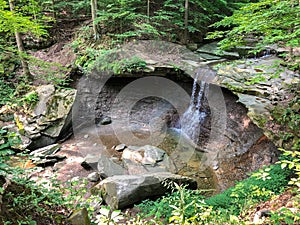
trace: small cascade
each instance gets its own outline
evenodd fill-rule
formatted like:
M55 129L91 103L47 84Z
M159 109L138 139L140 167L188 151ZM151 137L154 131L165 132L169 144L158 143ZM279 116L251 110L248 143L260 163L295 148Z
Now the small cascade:
M209 87L207 83L203 81L200 82L200 86L197 92L197 83L199 75L199 73L197 73L195 78L194 80L192 93L190 105L183 115L181 119L181 133L182 133L188 137L193 143L197 145L199 140L200 132L200 128L207 114L203 111L202 107L203 99L205 97Z
M197 82L199 75L199 73L197 73L194 80L193 84L192 93L190 105L193 103L194 103L195 99L195 95L197 87Z
M200 85L200 89L198 93L197 102L196 109L199 111L200 110L203 97L203 94L205 90L206 84L204 81L201 81Z
M259 58L266 58L270 56L271 56L271 50L269 49L265 49L267 50L263 51L263 55Z

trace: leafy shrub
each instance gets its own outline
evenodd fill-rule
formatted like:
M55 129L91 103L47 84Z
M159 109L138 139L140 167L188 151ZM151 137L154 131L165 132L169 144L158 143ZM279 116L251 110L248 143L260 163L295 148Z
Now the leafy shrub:
M218 28L222 28L218 31L215 31L209 34L207 38L211 39L218 38L224 38L220 43L222 49L230 49L244 45L249 44L249 38L253 41L250 42L256 42L257 51L260 51L264 46L274 44L285 47L289 47L291 50L289 54L286 55L288 59L294 58L292 49L300 45L299 30L299 20L294 19L299 17L299 8L296 2L288 0L275 1L269 0L261 0L256 2L248 4L238 10L235 11L232 16L226 17L222 20L214 24L213 27Z
M154 201L150 200L146 200L136 206L142 211L141 218L153 217L157 221L164 221L164 223L173 224L205 224L209 223L220 224L243 224L237 217L246 208L261 201L266 201L272 196L283 192L289 181L290 170L282 169L280 165L276 164L253 173L248 179L238 182L235 186L226 190L222 193L206 199L199 190L195 191L187 189L176 184L175 191L165 196Z
M290 173L290 170L282 169L280 165L271 165L270 167L260 170L247 179L237 183L237 185L224 191L223 193L214 196L206 200L207 204L212 206L216 209L231 209L237 216L245 206L263 201L265 201L275 194L278 194L284 191L284 188L288 185Z
M190 190L176 184L176 187L173 192L165 196L154 201L150 200L145 200L137 206L142 212L143 217L147 217L154 216L155 219L162 219L166 222L169 222L169 218L173 217L175 212L181 211L183 215L184 213L184 218L189 218L193 217L196 213L196 203L201 203L199 202L205 198L201 195L201 191L197 190ZM178 214L175 215L178 216Z
M4 106L7 102L11 102L13 100L14 92L14 88L9 85L9 83L8 83L2 78L0 78L0 108L3 104Z
M14 150L12 148L18 144L20 143L20 139L18 135L14 132L8 130L8 127L3 127L1 128L0 129L0 174L6 174L8 169L8 166L6 162L9 158L10 155L14 154Z

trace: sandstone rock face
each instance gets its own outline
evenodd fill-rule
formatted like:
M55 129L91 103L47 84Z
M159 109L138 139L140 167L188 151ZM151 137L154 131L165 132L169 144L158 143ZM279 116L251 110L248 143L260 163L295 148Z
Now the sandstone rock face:
M181 174L194 176L197 171L201 171L199 176L206 178L208 173L203 173L203 168L210 168L214 170L214 175L221 184L218 189L222 190L233 185L233 180L239 180L245 178L248 172L276 161L276 147L267 137L268 130L262 125L269 115L269 108L276 98L284 98L283 86L296 83L300 81L288 71L273 80L274 73L268 69L261 69L256 67L256 61L263 65L270 65L270 58L265 58L249 62L244 60L237 61L234 66L222 65L214 70L207 66L224 60L223 57L236 58L238 54L219 55L217 46L205 46L196 53L176 44L156 41L138 41L124 46L115 52L116 60L124 59L136 55L147 63L144 73L123 74L119 76L107 71L102 72L100 60L96 65L95 70L89 79L84 79L78 91L80 96L76 118L86 118L78 123L78 130L95 126L99 119L109 115L112 119L112 123L104 126L99 123L99 132L103 131L103 136L110 132L114 138L123 138L112 144L124 143L128 146L135 145L143 146L149 144L156 146L147 137L165 132L169 128L181 129L176 126L181 116L189 106L192 94L193 82L194 78L210 83L207 100L202 107L207 115L207 119L201 128L200 141L200 146L192 147L193 151L184 151L190 149L180 145L177 152L171 152L178 147L159 147L168 152L170 158L175 161L177 167ZM122 161L119 165L126 168L130 174L161 171L162 167L158 166L162 162L156 158L159 154L146 161L144 151L129 147L124 150ZM178 88L174 91L170 91L176 103L183 99L177 92L182 88L187 94L187 99L174 106L173 102L159 97L160 90L168 91L166 86L159 86L161 79L157 82L155 92L149 92L145 87L141 88L139 84L125 93L126 98L122 98L126 89L130 84L152 76L157 76L176 83ZM266 80L260 78L260 74L267 72ZM199 151L204 153L198 156ZM164 166L167 171L171 169ZM222 109L219 105L225 105ZM200 84L198 81L198 92Z
M285 68L278 67L274 67L274 65L278 59L276 56L271 56L254 60L256 59L251 59L240 61L236 61L234 65L226 65L222 66L218 69L216 78L213 82L231 90L239 97L238 101L242 103L248 110L248 116L256 125L264 130L264 134L274 142L279 147L284 147L280 141L279 137L275 130L271 130L274 125L272 125L272 117L271 112L280 102L284 102L294 98L299 94L299 86L300 80L298 74ZM289 140L292 144L294 141ZM289 92L288 90L293 90Z
M29 110L25 115L15 114L15 118L20 129L21 126L24 131L24 135L30 138L33 142L27 147L30 149L34 149L46 146L52 144L61 139L69 135L71 126L71 120L72 116L71 111L76 94L76 90L55 90L54 85L44 85L37 88L36 91L39 99L34 108Z
M114 209L121 209L131 205L145 199L150 197L163 195L168 189L163 183L173 181L180 184L186 184L188 188L196 189L197 185L193 179L170 173L148 173L150 174L132 175L114 176L107 178L99 183L96 187L95 185L93 192L95 193L99 192L102 193L103 198L108 205Z

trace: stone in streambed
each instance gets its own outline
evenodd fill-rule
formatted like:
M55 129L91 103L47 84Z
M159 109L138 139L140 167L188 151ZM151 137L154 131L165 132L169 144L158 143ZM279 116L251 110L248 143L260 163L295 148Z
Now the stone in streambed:
M124 144L121 144L117 145L114 149L117 151L123 151L126 147L126 145Z
M140 146L129 146L123 151L122 158L125 168L127 168L129 174L139 174L159 172L171 172L176 173L176 167L173 161L169 157L164 150L161 149L154 146L148 145L138 147Z
M105 178L116 175L122 175L127 174L127 171L119 164L118 164L111 159L106 156L102 154L99 159L97 165L97 169L100 174L101 177Z
M96 169L97 167L99 158L94 155L90 154L86 155L86 156L81 163L81 166L87 170Z
M161 172L159 173L152 173L136 175L130 175L114 176L107 178L101 182L92 189L92 193L96 194L100 193L105 201L111 208L116 209L121 209L143 200L147 198L156 196L160 196L166 193L169 189L165 186L165 182L175 182L179 184L186 184L187 188L194 189L198 187L196 181L191 178L186 177L174 174L167 172Z

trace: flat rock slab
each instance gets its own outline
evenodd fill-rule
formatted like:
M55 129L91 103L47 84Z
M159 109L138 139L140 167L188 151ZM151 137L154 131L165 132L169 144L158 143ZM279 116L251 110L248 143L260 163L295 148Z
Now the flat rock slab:
M97 168L98 172L99 172L101 177L105 178L110 177L116 175L122 175L127 174L127 172L125 168L124 168L119 164L115 162L110 158L109 159L106 155L102 154L98 161Z
M170 182L175 182L179 184L183 184L187 185L187 188L193 189L197 189L197 184L195 180L191 178L178 175L167 172L162 172L160 173L152 173L137 175L132 175L114 176L107 178L94 187L92 191L95 194L100 192L102 196L105 201L111 208L116 209L121 209L141 201L150 197L159 196L164 194L169 190L164 183L170 184Z
M60 150L60 145L58 144L53 144L51 145L50 145L37 149L36 150L31 152L30 155L32 155L34 157L44 157L48 155L52 155L56 153Z

